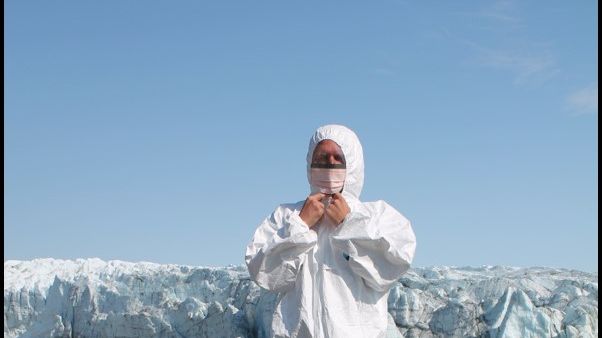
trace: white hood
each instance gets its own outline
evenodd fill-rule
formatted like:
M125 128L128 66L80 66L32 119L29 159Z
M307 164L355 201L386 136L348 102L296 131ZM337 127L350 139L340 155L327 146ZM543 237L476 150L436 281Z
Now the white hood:
M364 180L364 171L363 150L360 141L354 132L345 126L332 124L320 127L316 130L310 139L307 156L307 174L308 182L310 182L311 165L313 153L318 143L326 139L329 139L337 143L341 148L345 157L347 172L343 190L343 197L351 196L359 200ZM318 192L317 188L311 186L311 182L310 185L312 194Z

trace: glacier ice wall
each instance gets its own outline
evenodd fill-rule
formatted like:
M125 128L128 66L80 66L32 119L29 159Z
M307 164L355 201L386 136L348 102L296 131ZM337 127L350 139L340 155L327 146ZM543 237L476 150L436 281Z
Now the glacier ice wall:
M99 260L95 259L62 260L52 259L39 259L30 261L4 261L4 337L267 337L276 295L261 289L250 280L245 266L215 268ZM389 309L391 326L395 333L388 336L419 337L596 337L598 333L598 275L573 270L546 268L480 267L474 268L431 267L410 269L389 292Z

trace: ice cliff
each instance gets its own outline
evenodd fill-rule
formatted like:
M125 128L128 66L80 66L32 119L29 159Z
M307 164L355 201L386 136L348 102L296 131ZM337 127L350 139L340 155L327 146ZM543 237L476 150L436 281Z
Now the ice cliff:
M267 336L276 296L261 289L251 281L245 266L214 268L88 259L71 260L40 259L29 261L4 261L4 337L263 337ZM389 309L392 331L389 336L420 337L596 337L598 332L598 275L579 271L548 268L483 267L471 268L432 267L411 269L389 292Z

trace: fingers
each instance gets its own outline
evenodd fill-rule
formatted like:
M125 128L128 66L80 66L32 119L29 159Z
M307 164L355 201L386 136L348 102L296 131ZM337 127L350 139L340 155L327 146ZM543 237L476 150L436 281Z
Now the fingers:
M330 207L326 208L325 212L331 220L333 220L335 224L339 225L342 221L343 217L342 218L340 212L337 208L328 206Z
M344 196L343 198L342 194L337 192L332 195L333 199L334 200L338 200L345 201Z
M321 219L325 211L325 207L321 200L324 194L317 194L308 196L299 214L302 220L311 228Z
M325 209L325 213L333 220L336 222L336 213L334 209L330 207L329 207Z
M329 207L331 206L336 209L341 210L343 209L344 201L345 200L337 199L333 197L333 198L330 203Z
M333 200L328 207L325 208L325 212L329 212L334 213L332 212L339 213L342 211L341 206L339 201Z
M325 207L320 198L318 197L309 196L308 201L312 206L316 208L322 213L324 212Z
M334 193L333 196L331 203L332 204L333 204L340 208L344 209L348 209L348 205L346 201L343 196L339 193Z
M315 199L319 201L321 201L324 197L328 196L326 194L318 192L318 193L309 196L308 199Z
M338 225L350 211L344 198L340 193L328 194L319 192L312 195L308 196L300 213L302 219L311 227L322 218L325 214ZM325 203L326 199L328 199L328 203Z
M325 214L329 216L332 219L334 219L334 217L332 209L330 207L325 209Z
M333 208L332 209L337 212L342 214L345 215L350 212L350 211L349 207L344 199L345 198L340 197L340 199L337 199L333 197L328 208L329 209Z

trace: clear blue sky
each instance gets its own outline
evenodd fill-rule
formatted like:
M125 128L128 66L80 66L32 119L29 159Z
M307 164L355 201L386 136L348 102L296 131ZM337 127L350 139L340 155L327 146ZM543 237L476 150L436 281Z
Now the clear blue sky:
M99 257L105 259L214 266L243 263L244 250L256 227L279 203L303 200L309 191L304 168L309 135L321 124L338 123L355 130L364 146L366 174L362 200L386 200L412 221L418 242L414 266L469 265L555 266L597 272L598 174L598 32L597 1L514 1L492 2L459 1L301 2L279 1L11 1L4 1L4 184L4 259Z

